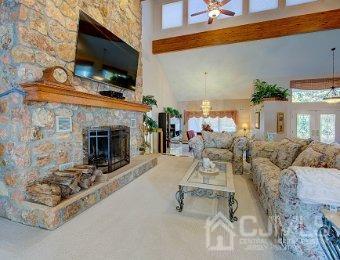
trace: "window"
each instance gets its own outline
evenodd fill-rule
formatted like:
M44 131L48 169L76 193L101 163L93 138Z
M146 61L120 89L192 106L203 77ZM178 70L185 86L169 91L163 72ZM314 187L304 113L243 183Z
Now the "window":
M289 6L302 4L316 1L318 0L286 0L286 5Z
M235 12L235 16L237 16L242 15L242 11L243 5L242 6L243 1L239 0L235 0L230 2L221 8L224 9L229 10ZM222 19L229 18L232 16L227 16L222 14L218 16L218 19Z
M295 103L300 103L319 102L323 102L323 99L326 94L330 91L330 89L320 90L306 90L296 89L292 89L292 102Z
M336 118L335 114L321 114L320 117L320 141L326 143L331 143L335 142L335 126Z
M189 0L188 5L188 14L189 24L197 23L202 22L206 22L208 19L208 15L207 13L191 17L191 14L202 11L207 10L207 6L204 2L204 1L193 0Z
M214 118L209 117L207 118L199 117L201 118L190 118L188 121L188 130L192 130L196 132L201 132L202 130L202 125L205 124L209 124L212 129L216 132L236 132L236 125L233 119L225 117L221 118L216 117Z
M249 11L252 13L278 8L278 0L250 0L249 3Z
M183 25L183 1L177 1L179 2L175 2L167 4L162 5L162 29L172 28L177 27L179 27Z
M207 6L204 2L203 0L189 0L188 3L188 12L189 24L197 23L202 22L207 22L209 17L208 18L208 13L206 13L192 17L191 18L191 14L202 11L207 10ZM241 0L235 0L230 2L221 8L235 12L235 16L240 15L242 15L242 5L243 1ZM225 16L227 15L220 14L217 19L221 19L228 18L231 16Z
M297 125L296 134L297 132L297 137L303 139L307 139L311 137L311 116L308 114L297 114L297 122L296 127Z

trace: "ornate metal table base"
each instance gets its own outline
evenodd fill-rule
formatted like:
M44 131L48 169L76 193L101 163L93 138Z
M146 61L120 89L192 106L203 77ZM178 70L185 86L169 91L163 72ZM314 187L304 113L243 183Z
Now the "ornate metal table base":
M332 225L332 223L328 221L324 216L323 219L323 225L318 231L318 238L321 246L328 259L335 260L340 259L340 236L337 235L336 231Z
M183 187L181 186L179 186L179 189L176 193L176 200L177 200L179 205L177 206L176 207L176 208L178 212L182 212L184 203L183 202L184 198L184 194Z
M213 191L207 190L205 190L200 188L189 191L184 191L183 186L179 185L179 189L176 193L176 199L179 205L176 208L178 212L182 212L184 204L184 194L187 193L191 193L192 195L201 196L199 197L205 196L212 199L217 198L228 198L229 214L229 219L232 223L233 222L237 221L238 219L235 215L236 210L237 212L238 206L238 202L235 198L235 193L229 193L228 191L226 195L215 194Z

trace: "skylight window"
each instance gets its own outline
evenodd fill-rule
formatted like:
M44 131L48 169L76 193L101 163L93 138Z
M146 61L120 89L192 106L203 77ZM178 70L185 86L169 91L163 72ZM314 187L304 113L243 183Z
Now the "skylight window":
M177 1L179 2L175 2L162 5L162 29L166 29L170 28L179 27L183 25L183 1Z
M208 19L208 14L203 14L192 17L191 18L191 14L202 11L207 10L207 5L203 2L205 1L193 0L189 0L188 3L188 10L189 24L197 23L202 22L206 22Z
M286 5L289 6L302 4L317 1L315 0L286 0Z
M252 13L264 11L273 9L277 9L278 7L278 0L249 0L249 11Z
M229 10L235 12L235 16L237 16L242 15L243 1L241 0L233 0L221 8L224 9ZM221 14L218 18L219 19L229 18L233 16L229 16Z

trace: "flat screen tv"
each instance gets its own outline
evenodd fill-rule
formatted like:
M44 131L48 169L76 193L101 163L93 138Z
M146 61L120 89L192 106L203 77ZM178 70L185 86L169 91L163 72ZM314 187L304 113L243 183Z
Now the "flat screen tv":
M80 13L78 30L76 54L75 61L74 74L77 76L112 85L127 89L134 90L136 85L136 80L138 65L139 52L123 41L118 37L83 12Z

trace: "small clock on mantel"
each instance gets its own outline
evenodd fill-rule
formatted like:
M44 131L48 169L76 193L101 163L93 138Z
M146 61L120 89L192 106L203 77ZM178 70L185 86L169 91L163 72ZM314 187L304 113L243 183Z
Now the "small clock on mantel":
M53 66L55 67L48 68L43 71L43 75L42 82L47 85L52 85L58 87L69 88L74 89L70 82L69 75L68 71L64 68L60 66Z

